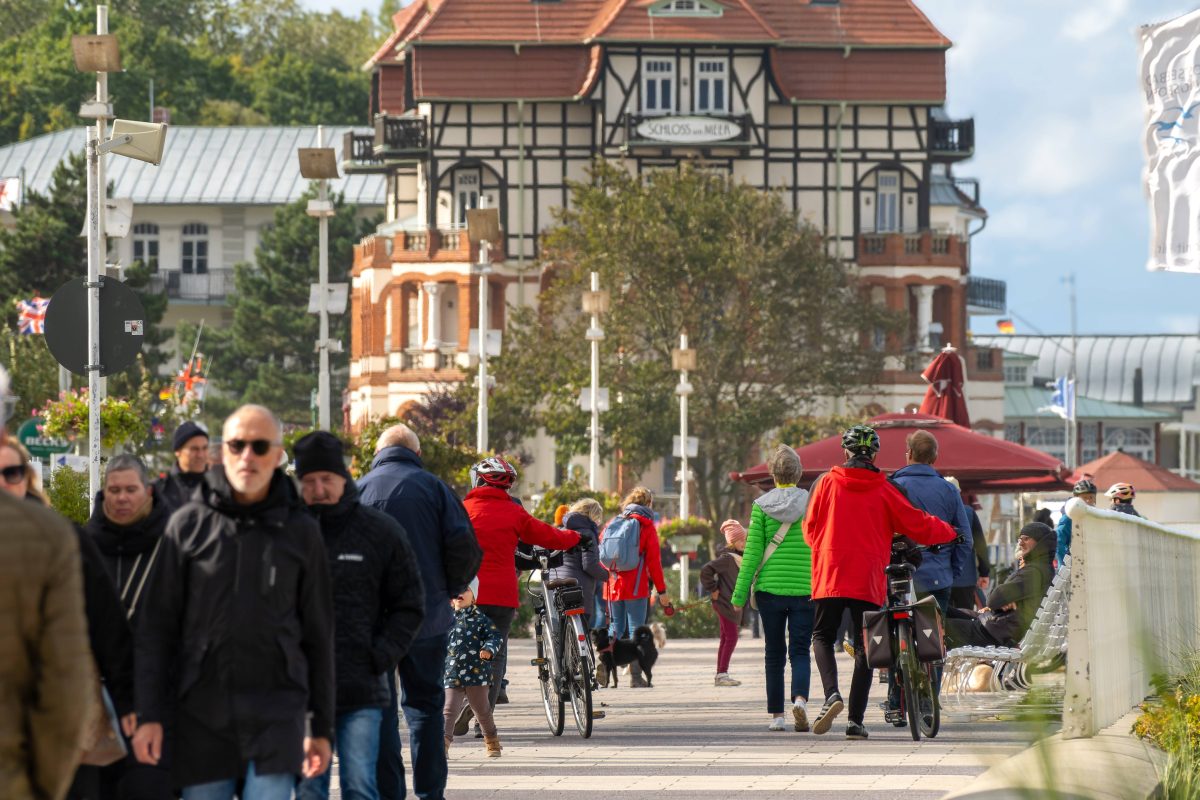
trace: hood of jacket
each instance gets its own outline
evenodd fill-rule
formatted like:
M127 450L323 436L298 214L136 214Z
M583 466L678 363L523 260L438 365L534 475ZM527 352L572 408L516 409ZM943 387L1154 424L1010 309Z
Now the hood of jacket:
M792 523L802 518L806 511L810 492L796 487L778 487L769 491L754 501L768 516L782 523Z
M249 505L238 504L233 497L233 491L223 467L216 467L205 473L205 481L202 498L205 504L225 515L236 518L257 518L266 523L278 526L285 525L290 513L298 507L303 508L303 503L293 480L278 467L273 473L266 497L259 502Z
M1021 534L1030 536L1036 543L1025 556L1025 561L1049 561L1055 556L1057 547L1057 536L1054 530L1048 526L1041 523L1031 523L1021 529Z
M373 470L384 464L393 463L408 463L423 469L423 463L419 455L410 449L401 445L395 445L381 450L375 455L370 468Z
M893 479L905 477L915 477L936 478L944 481L945 479L932 465L920 463L913 463L899 469L892 474Z
M109 556L118 556L126 554L138 554L152 549L161 536L170 517L171 509L155 494L152 498L152 508L147 516L128 526L121 526L106 517L103 510L103 490L97 493L91 517L84 528L91 535L102 553Z
M359 491L355 482L351 479L346 479L345 486L341 497L336 504L319 504L307 505L308 509L320 522L323 534L335 534L339 532L354 513L359 505Z
M835 466L830 471L829 476L834 480L844 489L855 492L869 492L877 490L879 485L887 481L887 477L879 470L865 467L849 466Z
M622 514L631 515L638 515L653 523L654 517L652 511L643 505L632 503L624 507Z
M579 512L569 512L564 516L562 527L582 533L589 533L592 537L594 541L598 536L598 527L594 521L587 515Z

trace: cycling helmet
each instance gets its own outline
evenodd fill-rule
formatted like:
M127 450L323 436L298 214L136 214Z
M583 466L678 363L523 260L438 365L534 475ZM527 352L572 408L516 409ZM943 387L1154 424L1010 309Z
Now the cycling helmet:
M472 487L489 486L506 490L512 487L517 478L517 471L511 464L501 457L495 456L484 459L470 468L470 478Z
M1105 496L1121 502L1129 502L1133 500L1135 496L1135 491L1133 486L1128 483L1119 482L1114 484L1105 492Z
M873 459L880 447L880 438L874 429L866 425L856 425L846 430L842 437L842 448L854 454Z
M1098 491L1096 486L1090 479L1082 479L1073 486L1073 494L1077 496L1089 494L1097 494Z

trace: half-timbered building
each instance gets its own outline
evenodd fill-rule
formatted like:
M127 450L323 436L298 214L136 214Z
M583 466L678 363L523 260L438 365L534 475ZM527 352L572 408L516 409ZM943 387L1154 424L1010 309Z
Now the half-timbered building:
M780 190L799 218L827 230L833 248L856 269L877 302L911 315L904 355L892 359L879 387L855 401L859 407L900 410L919 402L925 388L918 374L938 346L952 342L966 358L972 414L983 428L1003 422L1002 366L998 351L968 346L967 314L1003 312L1005 284L970 275L970 240L986 221L977 182L955 176L955 167L974 153L974 121L949 119L944 112L947 40L910 0L419 0L394 15L394 32L371 58L373 135L347 134L342 148L345 170L387 175L387 220L355 249L350 400L352 421L396 413L435 383L464 379L475 360L469 346L478 315L473 252L464 228L468 209L497 208L503 234L493 245L489 329L503 329L506 307L536 301L538 236L552 221L553 210L569 202L567 181L582 180L596 157L622 159L639 171L672 168L689 158L751 185Z

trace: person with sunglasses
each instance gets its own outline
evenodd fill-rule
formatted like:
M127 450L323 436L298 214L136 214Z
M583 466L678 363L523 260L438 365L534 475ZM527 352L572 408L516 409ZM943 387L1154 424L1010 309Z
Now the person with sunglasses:
M312 779L329 769L334 724L335 696L331 578L319 523L306 509L292 480L281 470L282 428L274 414L263 406L245 405L233 413L223 424L223 467L208 471L197 493L168 523L161 550L145 591L149 599L136 644L136 696L140 725L134 738L135 756L144 763L159 763L163 750L163 722L167 705L175 703L172 775L185 800L232 800L240 785L241 800L290 800L298 775Z
M31 456L22 444L9 438L0 448L0 488L19 499L28 499L47 507L50 505L41 487L37 472L32 463Z
M155 494L172 508L179 508L186 504L203 481L204 474L209 467L209 435L203 426L189 419L177 427L172 438L172 447L175 457L175 462L168 474L155 483Z

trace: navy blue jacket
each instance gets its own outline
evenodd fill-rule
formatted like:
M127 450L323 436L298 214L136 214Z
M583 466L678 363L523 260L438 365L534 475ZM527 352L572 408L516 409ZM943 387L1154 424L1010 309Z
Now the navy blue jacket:
M385 512L399 522L405 530L417 560L425 590L425 617L416 638L421 638L448 633L453 619L449 600L465 589L478 570L482 554L464 507L459 499L447 485L424 468L418 455L406 447L394 446L379 451L371 466L371 471L358 482L361 503Z
M954 528L960 539L957 545L952 544L937 552L927 552L915 575L916 590L924 592L951 588L974 557L973 539L969 518L959 492L929 464L911 464L895 472L891 477L903 487L913 505L931 515L943 520Z

